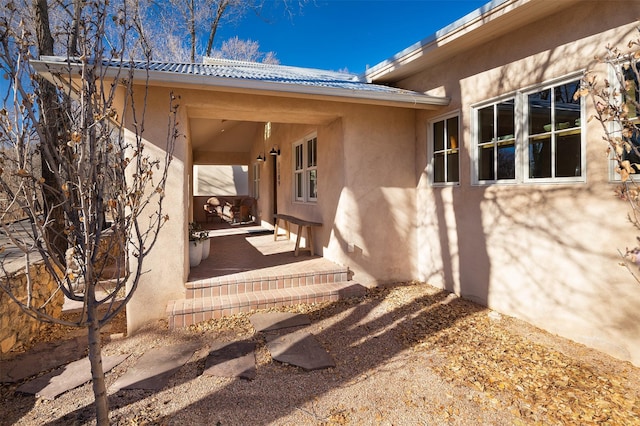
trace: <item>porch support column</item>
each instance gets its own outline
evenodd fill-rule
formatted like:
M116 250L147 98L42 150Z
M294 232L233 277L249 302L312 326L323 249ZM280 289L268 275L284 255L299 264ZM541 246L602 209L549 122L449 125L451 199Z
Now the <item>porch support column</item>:
M184 108L178 108L179 137L176 142L165 189L165 198L163 202L163 213L168 215L169 219L160 231L156 244L143 261L142 274L136 292L126 308L127 316L127 330L130 335L146 324L166 317L166 307L169 300L184 298L185 293L184 284L188 275L188 252L187 239L189 204L189 188L190 152L186 137L187 133L185 126L188 121ZM163 159L166 140L169 92L161 89L150 92L147 103L147 112L144 136L146 152ZM133 257L130 259L132 271L136 268L137 259Z

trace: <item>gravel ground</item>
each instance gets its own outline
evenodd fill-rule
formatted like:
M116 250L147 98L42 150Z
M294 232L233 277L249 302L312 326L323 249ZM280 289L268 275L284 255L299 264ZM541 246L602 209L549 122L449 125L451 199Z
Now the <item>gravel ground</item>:
M394 287L372 290L366 297L335 303L297 306L278 310L310 314L312 324L304 329L314 334L335 360L336 368L309 372L270 360L263 335L255 333L246 314L202 323L183 330L169 331L164 322L156 323L130 337L112 340L104 345L103 354L132 353L127 360L107 375L107 385L113 383L147 350L179 341L201 343L202 347L160 392L124 391L110 395L111 423L118 425L433 425L595 424L624 425L640 424L640 369L583 346L544 332L520 321L504 316L421 283L405 283ZM92 385L86 384L49 401L14 393L17 384L0 388L0 424L37 425L94 424ZM257 342L257 377L253 381L201 376L211 341L249 340ZM66 329L50 330L49 338L60 338ZM124 325L121 317L111 328L113 334Z

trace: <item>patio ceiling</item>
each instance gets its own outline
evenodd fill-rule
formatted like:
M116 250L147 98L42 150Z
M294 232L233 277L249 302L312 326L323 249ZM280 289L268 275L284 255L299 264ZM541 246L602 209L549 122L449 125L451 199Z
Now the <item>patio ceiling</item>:
M188 97L182 100L187 106L189 120L191 143L194 154L194 160L198 157L197 153L201 152L214 153L231 152L238 153L249 153L257 131L262 131L263 124L267 122L293 124L307 124L320 125L328 123L338 118L337 114L319 110L317 106L310 106L308 102L292 102L289 98L277 99L269 96L269 102L265 101L262 108L244 106L241 100L236 104L213 102L209 105L190 105Z
M221 119L191 118L189 122L192 148L194 152L202 151L215 152L243 152L248 153L252 145L252 139L249 137L254 134L256 128L260 123L256 122ZM230 138L225 138L224 136L231 134L235 136Z

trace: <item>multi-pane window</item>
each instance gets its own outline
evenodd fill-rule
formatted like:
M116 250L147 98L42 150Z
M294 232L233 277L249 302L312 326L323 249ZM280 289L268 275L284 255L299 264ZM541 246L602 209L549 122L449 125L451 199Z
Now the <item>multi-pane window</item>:
M493 181L515 179L516 164L515 155L516 148L515 129L515 103L514 98L479 109L477 113L478 121L478 142L477 147L478 181Z
M433 142L432 151L433 156L432 161L432 169L433 183L459 183L459 117L455 116L443 120L437 121L432 124L432 138Z
M573 99L579 85L578 81L567 83L546 89L527 95L528 119L528 141L527 145L529 169L528 177L532 179L547 178L573 178L582 176L582 159L581 112L581 97Z
M317 201L318 192L317 183L318 185L317 172L317 137L313 136L305 139L305 140L294 145L293 154L294 152L294 198L296 201L307 202Z
M622 132L625 139L629 144L629 149L623 150L621 155L622 159L629 161L636 174L640 172L640 118L638 114L638 109L640 105L640 95L637 70L640 69L640 62L634 66L628 65L622 68L622 74L624 87L622 91L624 106L626 110L628 120L623 125L626 131ZM620 179L620 175L613 170L612 176L615 180Z
M306 141L307 149L306 179L307 185L307 194L308 200L315 201L317 200L317 194L318 190L317 185L317 137L310 138Z
M525 181L529 182L548 181L582 181L584 176L584 144L581 130L583 111L582 98L574 96L579 87L579 80L553 85L527 93L519 93L508 99L479 107L474 110L475 120L475 182L480 183Z

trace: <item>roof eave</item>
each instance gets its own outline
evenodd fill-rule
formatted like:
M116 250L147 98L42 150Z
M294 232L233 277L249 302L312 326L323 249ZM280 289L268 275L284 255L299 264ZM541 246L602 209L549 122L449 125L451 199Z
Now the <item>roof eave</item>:
M553 14L560 13L580 4L580 0L564 0L560 1L540 0L492 0L481 7L442 29L431 36L405 49L388 59L368 69L360 78L370 82L394 84L429 67L442 62L456 55L463 55L475 47L520 28L525 25Z
M493 0L484 5L420 41L404 49L393 56L366 70L363 76L367 81L375 81L405 65L412 62L416 59L424 56L429 52L445 45L451 40L455 39L482 25L496 15L504 13L514 7L521 0Z
M133 75L134 81L142 83L147 82L151 85L170 87L181 87L186 88L197 87L209 90L216 90L230 92L237 92L332 101L397 107L417 109L434 109L448 105L451 100L447 97L442 97L408 93L371 92L341 88L313 86L286 82L276 82L248 79L188 74L179 74L165 71L141 70L135 70ZM47 58L32 61L32 65L37 72L55 84L63 83L54 74L67 75L80 71L82 64L66 63ZM103 74L103 78L117 78L124 77L121 70L115 67L108 67Z
M157 71L149 71L150 82L166 85L202 86L211 89L227 91L238 91L249 93L287 97L304 98L352 103L361 103L421 109L431 109L448 105L451 100L446 97L440 97L418 94L409 94L382 92L367 92L342 88L313 86L301 84L222 77L218 77L194 75L178 75L170 73Z

